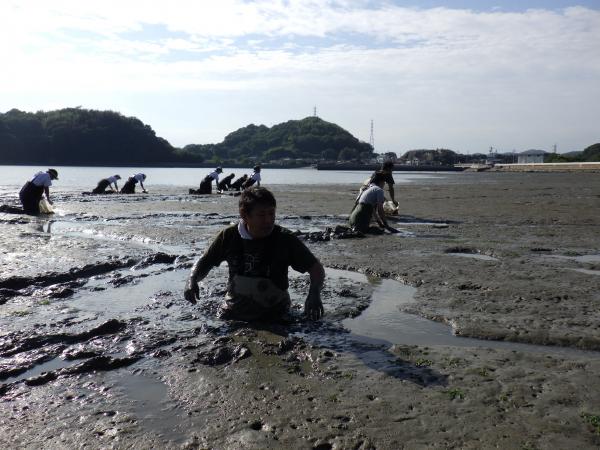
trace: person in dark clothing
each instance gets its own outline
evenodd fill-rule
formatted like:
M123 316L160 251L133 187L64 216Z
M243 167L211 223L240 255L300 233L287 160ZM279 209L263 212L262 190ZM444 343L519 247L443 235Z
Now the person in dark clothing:
M226 191L230 189L232 182L233 178L235 177L235 173L231 173L231 174L221 180L218 184L218 190L222 191Z
M350 215L349 220L349 224L353 230L365 233L382 234L384 229L392 233L397 233L397 230L388 225L383 209L384 199L385 201L383 187L385 183L386 175L382 172L376 172L372 178L372 182L368 188L360 193L353 210ZM372 218L376 218L379 228L369 226Z
M54 169L50 168L45 172L37 172L30 181L27 181L20 191L19 196L25 214L34 215L40 214L40 208L39 204L44 194L49 204L53 204L52 200L50 199L49 188L52 184L52 180L58 180L58 172Z
M123 186L120 192L124 194L131 194L135 193L135 186L139 181L143 193L147 193L147 192L143 184L146 178L146 175L142 173L138 173L130 177L127 181Z
M246 189L256 184L257 187L260 187L261 176L260 171L261 173L261 167L257 165L253 169L253 173L242 185L242 189Z
M97 185L95 189L91 190L93 194L102 194L118 192L118 188L117 181L121 179L119 174L100 180ZM105 190L110 187L109 191ZM114 184L114 190L113 186Z
M359 195L371 185L376 174L381 172L384 176L384 185L387 184L390 197L391 200L396 207L398 206L398 202L395 199L394 185L395 183L392 173L393 172L394 164L392 161L385 161L382 165L381 170L373 173L369 179L365 181L365 183L360 187Z
M248 175L246 174L245 174L230 185L230 190L240 191L242 188L243 183L248 179Z
M219 176L223 171L221 167L217 167L214 171L207 175L201 182L198 190L190 189L189 192L191 194L212 194L212 185L213 179L218 188L219 180Z
M242 191L239 203L240 222L228 227L219 233L202 256L193 266L184 290L184 297L194 305L200 297L198 282L206 277L211 269L227 261L229 269L228 285L224 303L221 308L221 317L247 321L260 320L275 320L286 317L291 304L289 293L288 268L290 267L302 273L308 272L310 276L310 285L304 311L308 318L315 320L323 316L323 308L320 296L320 292L325 276L323 267L318 260L302 242L288 230L275 224L276 201L271 192L264 188L253 188Z

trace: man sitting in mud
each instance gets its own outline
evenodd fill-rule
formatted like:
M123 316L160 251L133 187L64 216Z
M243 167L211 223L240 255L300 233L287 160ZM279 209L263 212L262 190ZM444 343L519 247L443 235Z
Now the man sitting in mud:
M288 288L288 268L291 267L295 270L302 273L308 272L310 277L310 287L305 303L304 313L309 319L318 320L323 314L320 292L325 276L323 267L318 260L302 242L288 230L275 224L276 201L272 193L264 188L253 188L242 191L239 202L240 222L227 228L219 233L204 254L194 265L185 287L184 297L194 305L200 296L198 282L206 277L211 269L227 261L229 269L228 288L220 314L222 318L249 321L281 320L286 317L291 304Z
M105 194L114 193L118 192L118 188L117 181L121 179L120 175L116 174L116 175L100 180L97 185L95 189L92 190L92 194ZM110 190L106 191L108 187ZM112 188L114 184L114 189Z

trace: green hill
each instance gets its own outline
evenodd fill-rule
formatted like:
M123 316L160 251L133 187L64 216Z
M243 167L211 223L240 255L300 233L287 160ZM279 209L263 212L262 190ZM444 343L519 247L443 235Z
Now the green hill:
M244 164L254 161L267 162L277 160L302 158L311 161L326 159L338 159L349 160L374 155L370 145L360 141L338 126L315 117L281 123L270 128L263 125L248 125L229 134L221 143L202 145L190 144L181 149L174 148L164 139L157 136L150 126L133 117L127 117L112 111L101 111L78 108L68 108L54 111L30 113L13 109L0 115L0 160L4 164L104 165L140 165L221 163Z
M269 161L286 159L325 160L351 160L361 158L371 158L374 154L371 145L360 141L339 126L316 117L308 117L301 120L291 120L287 122L275 125L270 128L264 125L256 125L252 124L237 130L227 135L222 143L203 145L188 145L182 149L183 154L195 155L207 161L223 162L232 161L242 162L247 161Z
M151 127L134 117L126 117L114 111L99 111L76 108L67 108L55 111L28 113L14 109L0 115L0 154L4 164L56 164L79 165L156 163L166 161L175 161L177 157L172 146L164 139L157 137Z

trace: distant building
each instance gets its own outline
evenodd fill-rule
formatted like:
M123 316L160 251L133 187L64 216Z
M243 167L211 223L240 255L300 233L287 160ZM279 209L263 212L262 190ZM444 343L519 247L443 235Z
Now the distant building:
M531 149L533 150L528 150L517 154L518 158L518 164L539 163L544 163L544 156L548 153L542 150L537 150Z

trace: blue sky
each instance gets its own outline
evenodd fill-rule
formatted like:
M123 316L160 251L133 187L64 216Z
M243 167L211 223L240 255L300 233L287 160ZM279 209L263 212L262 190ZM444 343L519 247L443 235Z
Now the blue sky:
M312 115L315 105L320 118L339 124L362 140L369 141L370 121L374 121L376 151L402 153L410 149L444 147L467 153L487 151L491 147L504 151L538 148L550 150L555 143L560 151L579 150L600 140L600 1L396 1L342 0L266 1L223 0L217 1L97 0L3 0L0 4L0 57L4 64L0 76L0 112L15 108L33 111L75 106L114 110L138 117L174 145L219 142L230 132L249 123L269 125Z

